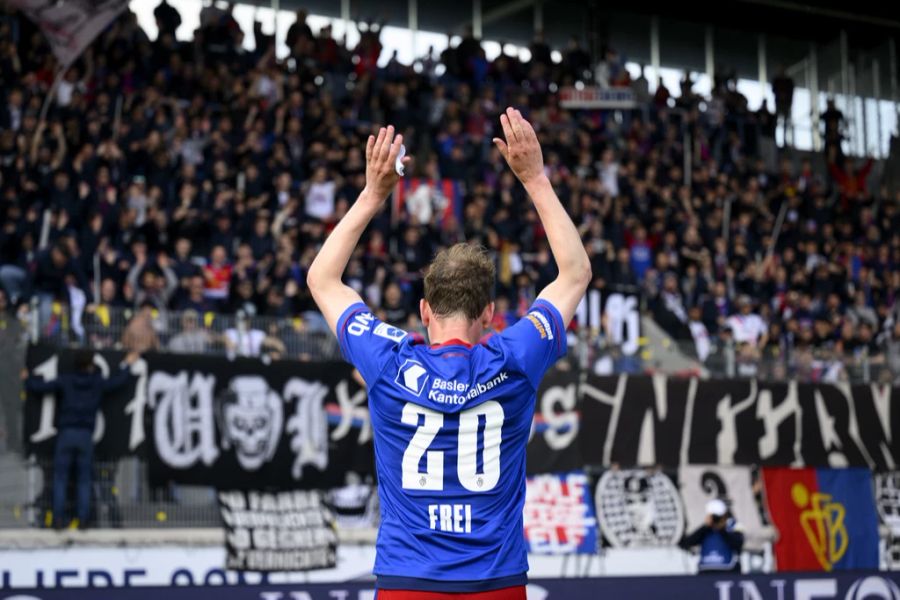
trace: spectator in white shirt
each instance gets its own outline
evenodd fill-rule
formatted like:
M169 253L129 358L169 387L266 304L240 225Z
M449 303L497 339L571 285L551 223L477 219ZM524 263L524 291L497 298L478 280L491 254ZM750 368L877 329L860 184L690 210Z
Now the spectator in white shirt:
M328 179L328 173L326 167L318 167L315 170L307 191L305 199L305 211L308 216L321 220L326 220L331 218L334 213L335 205L336 181Z
M709 355L711 347L710 342L709 333L702 320L702 312L699 306L694 306L689 311L689 320L688 324L695 344L696 353L698 358L701 362L705 362Z
M238 312L236 320L236 326L225 331L225 342L229 352L245 357L256 357L260 355L263 342L266 336L265 332L261 330L251 328L248 320L246 316L243 312Z
M760 348L766 345L767 339L767 327L764 321L759 315L752 312L752 304L750 298L746 295L740 297L737 302L739 311L738 313L729 317L726 322L733 332L734 340L737 344L747 343L753 348Z
M615 160L612 149L607 149L603 152L601 160L597 165L602 184L606 192L612 197L617 197L619 194L619 184L618 180L619 170L619 163Z

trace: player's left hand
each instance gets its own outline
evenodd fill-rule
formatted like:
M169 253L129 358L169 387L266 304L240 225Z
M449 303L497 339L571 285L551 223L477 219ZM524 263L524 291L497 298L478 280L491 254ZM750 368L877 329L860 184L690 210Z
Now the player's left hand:
M394 188L400 177L396 169L396 164L404 137L399 134L395 135L394 126L389 126L385 128L380 128L377 138L373 135L369 136L366 147L366 187L368 191L372 192L379 201L384 201ZM411 157L405 157L400 161L404 165L408 164Z
M535 131L531 124L523 117L520 111L509 106L500 116L501 126L506 140L496 137L492 140L519 180L526 185L541 177L544 173L542 151Z

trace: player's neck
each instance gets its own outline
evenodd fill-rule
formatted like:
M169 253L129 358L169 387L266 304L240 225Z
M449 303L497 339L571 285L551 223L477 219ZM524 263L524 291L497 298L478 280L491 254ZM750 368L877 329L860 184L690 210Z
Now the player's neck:
M428 327L429 344L436 345L444 344L453 340L459 340L471 345L477 345L483 334L483 328L479 320L470 321L462 319L434 319Z

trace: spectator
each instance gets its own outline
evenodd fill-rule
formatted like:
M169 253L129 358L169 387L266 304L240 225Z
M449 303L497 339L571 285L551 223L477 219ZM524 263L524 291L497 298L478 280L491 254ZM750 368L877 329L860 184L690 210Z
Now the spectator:
M252 328L246 315L241 312L237 312L235 326L226 330L224 334L225 343L228 350L238 356L249 357L256 357L260 356L263 347L263 343L267 336L265 332L258 329Z
M772 81L772 89L775 99L776 119L781 122L783 129L783 134L785 145L793 145L792 111L794 88L794 82L792 78L787 75L783 66L779 65L776 69L776 74Z
M335 181L328 178L328 171L323 165L316 168L310 181L306 192L305 201L305 212L307 216L324 221L330 220L334 214L335 204L335 196L337 185Z
M67 302L68 292L66 281L67 276L76 274L76 268L69 257L69 251L66 245L60 242L38 257L36 269L33 278L33 285L39 304L40 323L45 324L49 323L53 301L62 301ZM76 279L83 284L82 279L79 275Z
M192 276L202 275L202 271L191 254L192 250L192 243L190 239L186 237L179 237L175 243L175 253L172 262L171 267L182 288L186 288Z
M532 42L528 48L531 54L531 64L536 65L541 65L547 68L552 64L551 54L551 50L544 40L544 35L542 29L535 32Z
M693 306L688 310L689 320L688 324L694 343L696 354L701 363L705 363L710 354L711 346L710 335L701 317L701 309L697 306Z
M830 163L839 163L843 158L843 151L841 146L843 139L843 124L844 118L843 114L836 106L834 98L828 98L826 105L826 110L819 116L823 126L824 150L826 160Z
M312 31L307 22L308 15L307 11L303 9L299 9L296 13L296 18L289 28L287 33L285 43L292 52L297 52L299 49L298 44L305 42L311 41L313 37Z
M856 325L860 325L864 323L872 327L877 327L879 322L878 316L873 308L869 306L866 300L866 293L862 290L858 290L854 296L854 303L852 307L848 309L847 316L850 321Z
M54 458L53 475L53 525L57 530L66 527L65 508L70 471L74 464L76 471L76 516L72 524L80 529L86 529L90 513L93 443L92 437L95 426L96 415L104 394L126 384L130 375L130 367L139 357L138 353L132 352L127 355L121 369L107 379L95 372L93 350L77 350L74 357L74 373L60 375L54 380L49 381L32 377L25 379L26 388L33 393L57 393L57 414L56 419L57 435ZM28 373L23 371L23 379Z
M630 265L637 279L640 281L651 266L652 260L652 244L648 241L646 229L639 225L636 230L633 238L629 244L630 258Z
M900 321L896 321L884 337L884 351L886 363L889 371L888 378L890 382L896 382L900 376Z
M198 312L188 309L181 314L181 329L179 333L173 336L168 345L168 350L175 353L194 354L202 354L207 352L210 348L213 342L213 336L205 329L203 329L198 326L199 319Z
M195 275L189 278L185 295L177 304L178 310L193 310L201 315L215 310L215 306L212 301L207 298L206 294L206 290L203 277L199 275Z
M179 12L165 0L161 0L160 4L153 11L160 37L168 35L174 39L178 28L182 22Z
M214 302L219 303L227 299L229 292L229 288L232 272L232 268L227 259L227 253L225 247L221 245L217 245L211 250L209 263L203 268L203 272L205 283L204 296Z
M659 76L656 90L653 96L653 104L658 109L667 107L671 95L669 91L665 86L661 77Z
M733 333L735 342L739 344L747 344L751 349L763 348L767 342L767 326L759 315L752 312L753 306L749 296L744 295L739 298L737 304L739 312L728 317L726 322Z
M868 159L855 169L848 159L844 159L844 166L840 166L835 162L829 162L828 165L829 172L836 183L841 194L841 199L845 207L849 207L851 202L866 198L867 194L867 178L874 164L874 160Z
M385 288L383 305L384 321L398 328L406 328L411 314L410 306L404 297L399 285L396 283L391 283Z
M678 545L686 550L697 546L701 547L698 568L698 574L709 574L727 572L741 573L740 556L744 542L744 536L734 518L729 512L726 503L718 498L708 502L706 508L707 517L704 524L681 541Z
M649 293L652 298L650 304L654 318L665 331L674 338L680 340L689 340L693 338L688 325L688 319L687 310L684 304L683 298L679 290L677 276L671 271L664 273L661 278L663 283L658 291L651 289ZM651 284L652 288L657 284Z
M88 305L86 309L85 324L88 339L92 346L97 349L114 347L117 342L118 328L120 324L118 319L119 313L126 305L118 296L116 284L112 278L104 278L100 286L100 297L96 303Z
M569 40L566 50L563 56L564 75L570 77L574 80L578 80L583 78L585 74L590 68L590 57L586 50L581 46L578 37L572 36Z
M162 253L154 266L147 266L146 260L135 262L127 277L127 282L134 290L134 300L135 308L147 302L153 305L160 311L165 311L178 287L179 283L174 271L170 268L168 258Z
M122 342L123 347L128 351L142 354L151 351L159 349L160 345L159 339L153 324L154 317L153 313L155 309L154 305L149 302L145 302L139 309L134 316L128 323L123 333Z

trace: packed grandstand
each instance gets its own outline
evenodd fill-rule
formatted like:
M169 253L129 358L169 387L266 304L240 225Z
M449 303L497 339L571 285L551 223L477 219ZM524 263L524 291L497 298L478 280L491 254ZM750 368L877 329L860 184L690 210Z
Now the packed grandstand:
M395 123L415 159L410 179L369 229L345 276L386 322L412 330L422 330L414 301L421 293L421 270L437 249L462 239L487 245L499 266L497 330L518 319L555 270L534 209L491 143L501 107L515 103L537 126L550 179L582 234L594 271L593 290L632 289L670 335L694 345L701 361L731 342L744 360L810 355L900 367L898 190L871 180L872 162L843 155L841 112L832 106L821 117L825 156L775 147L776 115L768 105L750 108L731 75L717 76L709 97L693 92L688 74L679 91L631 75L612 47L596 58L573 40L556 63L540 37L531 42L529 61L504 53L490 61L470 30L455 46L406 66L393 59L381 68L379 30L364 32L355 48L345 48L327 26L313 32L302 10L286 36L289 58L276 61L272 36L242 31L228 11L207 7L194 41L176 41L177 11L157 14L160 34L152 43L127 10L64 76L44 118L39 112L56 73L45 39L31 22L6 8L0 26L3 51L0 156L3 226L0 235L0 281L9 306L24 306L34 297L45 331L53 331L53 302L69 308L84 325L68 335L103 345L121 344L120 331L103 336L110 309L151 307L153 314L188 311L188 321L211 312L284 319L306 314L305 330L321 330L304 277L319 244L364 187L363 141L374 123ZM555 89L600 78L604 84L633 89L640 107L626 111L591 112L562 109ZM174 333L158 325L144 336L139 349L165 347ZM789 102L794 83L782 75L777 102ZM272 345L299 328L271 326ZM254 51L242 48L244 35L256 35Z
M727 38L726 8L635 6L650 60L634 59L597 30L597 2L476 1L443 45L405 60L387 31L401 20L365 18L366 1L312 2L311 15L296 2L272 3L290 27L245 25L262 7L213 1L107 2L12 0L0 15L0 598L81 599L205 598L211 585L222 600L373 597L376 529L385 522L384 478L401 473L401 498L423 501L394 533L477 548L486 494L509 468L511 438L524 456L508 495L523 505L522 530L530 561L528 598L759 598L900 598L900 451L895 386L900 378L900 138L885 125L868 147L852 93L898 122L896 80L864 89L863 63L881 51L840 34L842 73L825 73L834 22L803 46L804 59L786 70L765 55L769 30L773 57L790 45L774 39L782 24L752 20L751 13L795 15L790 3L740 3L758 50L759 80L750 94L739 52L716 52L712 33ZM513 360L494 371L442 372L419 357L391 360L429 335L420 313L425 270L438 252L460 242L483 245L496 270L496 309L481 345L510 328L509 353L554 342L545 377ZM538 210L492 138L510 139L499 118L507 109L535 127L547 178L581 238L593 275L568 329L551 303L534 301L559 274ZM390 123L412 159L353 252L343 278L373 311L351 303L335 329L318 310L307 282L313 260L367 185L367 139ZM706 70L660 68L660 27L687 39L681 16L703 23ZM70 64L61 67L59 31L78 38L70 22L38 18L68 11L88 21L111 7L108 21ZM533 11L535 26L509 44L485 36L479 21ZM537 24L558 9L560 20L584 17L583 32L546 35ZM501 393L521 383L523 371L530 383L517 427ZM398 423L375 409L402 405L376 396L363 370L405 403ZM420 350L455 358L480 344L453 338ZM382 431L399 432L395 461L376 462ZM443 10L445 3L408 1L409 13ZM800 133L795 103L802 92L810 130ZM408 566L413 579L428 561L441 562L441 549ZM443 499L457 482L471 492L461 501ZM883 18L864 1L865 25ZM99 394L71 391L89 379ZM811 9L813 25L835 18Z

